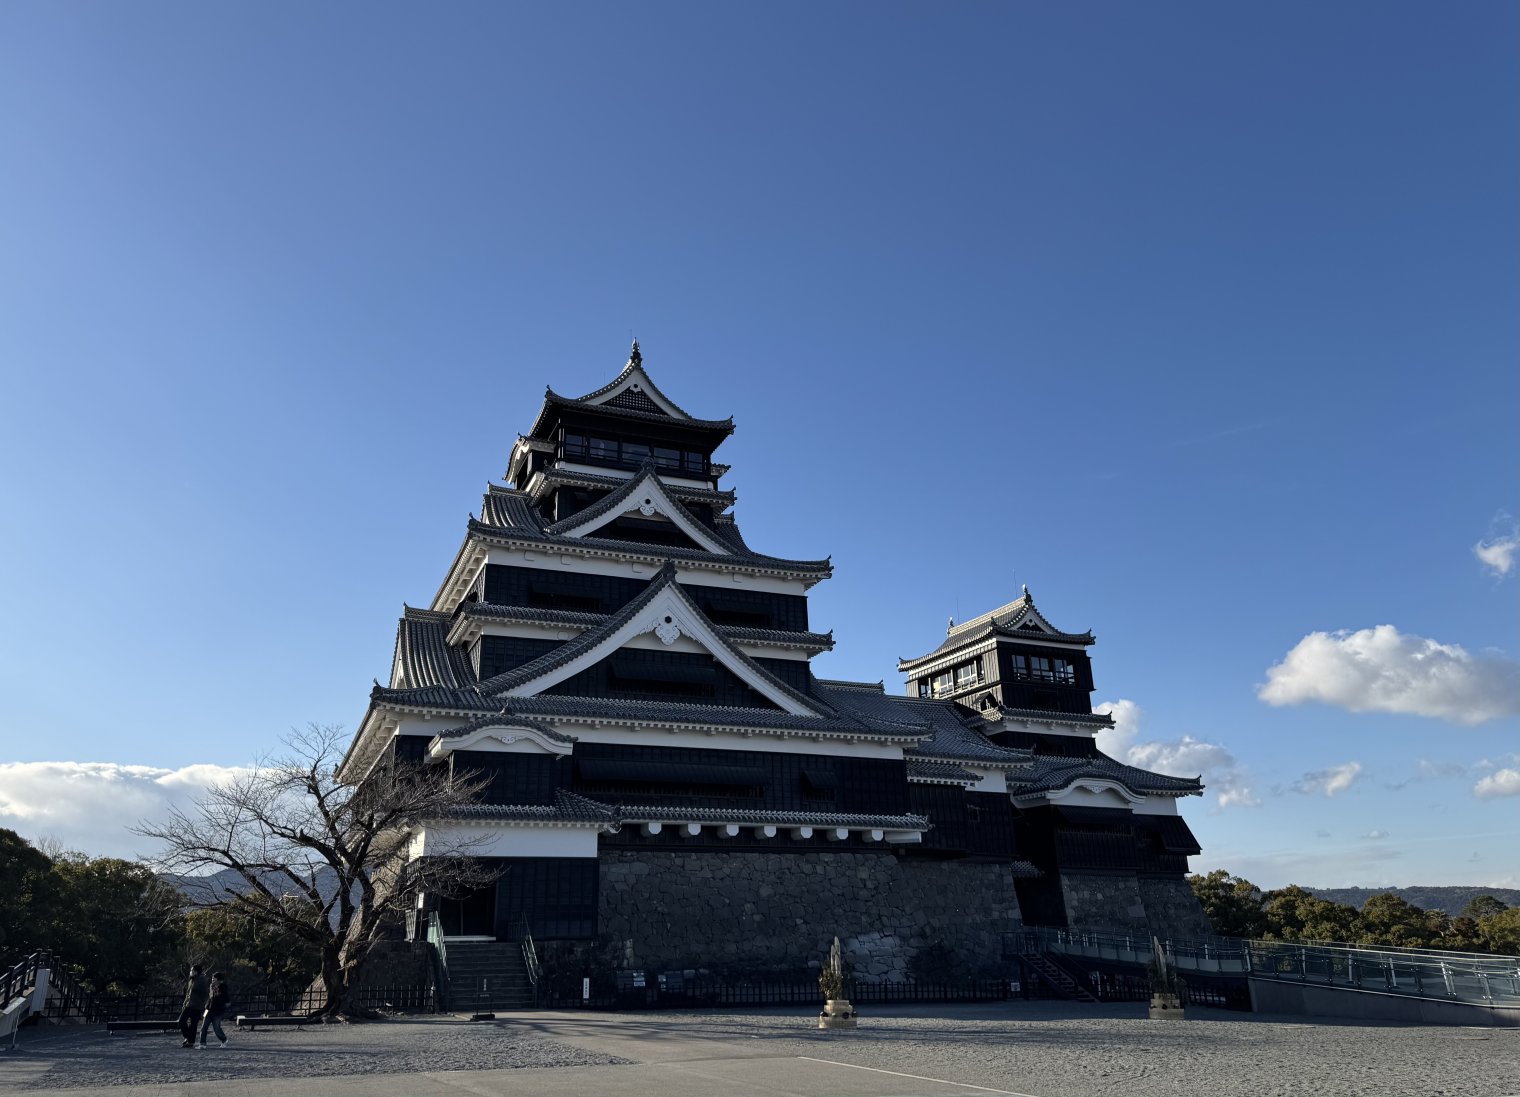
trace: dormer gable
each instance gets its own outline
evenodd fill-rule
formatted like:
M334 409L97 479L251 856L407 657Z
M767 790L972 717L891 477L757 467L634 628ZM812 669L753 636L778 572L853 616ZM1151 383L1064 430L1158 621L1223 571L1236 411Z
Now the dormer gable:
M683 535L693 548L718 555L728 555L732 552L715 534L700 523L670 493L657 475L653 464L647 464L632 479L591 506L547 527L544 532L554 536L573 537L595 536L621 518L665 522ZM600 534L618 539L616 530Z
M430 741L427 750L428 760L438 760L456 751L469 751L479 753L506 753L562 756L572 754L575 738L538 722L515 716L505 711L481 718L461 727L441 733Z
M644 370L639 343L634 339L627 363L615 379L602 388L579 398L578 402L595 406L605 405L688 420L694 418L663 393Z
M766 701L789 714L803 716L831 716L829 709L773 676L719 633L675 578L674 565L667 563L645 592L604 623L527 664L482 683L481 692L503 698L537 696L626 649L705 653Z

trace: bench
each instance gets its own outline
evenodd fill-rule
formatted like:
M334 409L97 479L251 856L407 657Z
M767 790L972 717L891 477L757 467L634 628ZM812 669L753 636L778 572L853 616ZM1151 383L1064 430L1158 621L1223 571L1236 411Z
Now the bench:
M280 1015L276 1016L258 1015L237 1015L235 1022L237 1028L255 1030L259 1027L303 1027L309 1024L320 1024L322 1019L305 1016Z
M180 1032L178 1020L137 1020L135 1021L108 1021L105 1026L108 1033L140 1031Z

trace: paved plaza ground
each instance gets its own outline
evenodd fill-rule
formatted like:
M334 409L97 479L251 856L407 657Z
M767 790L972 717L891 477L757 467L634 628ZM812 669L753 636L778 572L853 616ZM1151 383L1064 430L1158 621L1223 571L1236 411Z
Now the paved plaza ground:
M993 1093L1045 1097L1155 1097L1337 1095L1492 1097L1520 1094L1520 1030L1319 1022L1198 1009L1184 1022L1149 1021L1137 1005L1083 1006L1036 1002L962 1006L879 1007L852 1033L820 1033L801 1010L695 1013L541 1013L502 1015L494 1024L443 1017L281 1031L232 1032L229 1047L185 1051L174 1034L107 1036L101 1028L24 1030L18 1050L0 1056L0 1097L36 1094L57 1097L114 1089L117 1097L421 1097L427 1095L498 1097L940 1097Z

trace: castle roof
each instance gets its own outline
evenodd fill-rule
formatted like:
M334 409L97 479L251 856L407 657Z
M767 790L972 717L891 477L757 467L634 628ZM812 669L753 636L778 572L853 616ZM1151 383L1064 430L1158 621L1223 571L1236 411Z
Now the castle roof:
M978 719L970 710L954 702L887 695L880 684L848 683L814 680L814 694L822 697L838 710L851 712L864 719L885 720L921 726L928 733L920 742L905 751L907 758L918 760L976 764L1000 769L1021 768L1031 763L1034 755L1029 750L1008 748L995 744L971 724Z
M1151 793L1176 796L1202 794L1201 778L1180 778L1140 769L1117 761L1099 752L1096 757L1084 758L1038 755L1029 770L1009 776L1010 789L1016 797L1045 792L1060 791L1083 779L1095 779L1115 782L1137 794Z
M468 533L484 538L499 538L551 547L573 544L594 552L630 554L646 558L709 562L826 578L832 573L832 560L792 560L758 553L748 546L732 516L719 515L705 532L729 551L723 553L620 539L599 532L571 538L553 531L569 523L584 522L583 512L556 524L547 523L526 492L504 489L490 492L484 497L481 518L469 520ZM603 500L597 505L609 510L614 505ZM696 523L697 519L681 508L689 521ZM631 480L622 486L631 495Z
M578 398L560 395L551 388L546 389L545 402L529 432L529 437L546 437L558 412L566 410L588 411L634 421L655 422L726 436L734 431L733 417L717 420L701 419L691 415L664 394L644 369L640 350L635 340L628 360L621 372L606 385Z
M1091 630L1080 634L1065 632L1056 628L1037 609L1026 586L1020 597L1005 605L962 623L951 625L943 642L927 654L917 657L899 660L898 670L910 672L941 657L994 637L1034 643L1049 642L1087 646L1096 642Z
M538 504L551 488L573 487L597 490L615 491L628 482L628 478L553 467L541 471L531 486L529 493L532 501ZM718 490L697 487L666 480L663 485L669 494L684 502L703 504L719 508L734 506L737 497L735 491L728 489ZM513 490L491 485L488 492L507 492ZM712 465L713 470L720 466Z
M474 673L464 652L448 644L446 640L450 622L449 614L405 606L403 615L398 623L391 680L392 686L441 686L453 689L469 687L473 682Z

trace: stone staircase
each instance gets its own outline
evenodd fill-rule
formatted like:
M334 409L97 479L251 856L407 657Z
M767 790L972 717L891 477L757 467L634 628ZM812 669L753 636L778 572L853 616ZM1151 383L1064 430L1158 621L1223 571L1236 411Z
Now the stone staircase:
M450 941L447 945L448 980L448 1008L454 1012L486 1012L531 1009L535 1004L534 988L528 976L520 942L476 942Z
M1024 960L1037 975L1054 989L1059 996L1068 1000L1094 1004L1099 1000L1046 954L1035 953L1025 955Z

